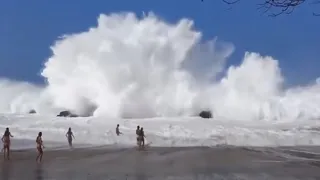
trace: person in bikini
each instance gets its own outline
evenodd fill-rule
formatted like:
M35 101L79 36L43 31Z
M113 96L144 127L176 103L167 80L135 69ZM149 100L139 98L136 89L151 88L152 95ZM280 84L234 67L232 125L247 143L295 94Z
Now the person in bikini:
M9 161L10 157L10 147L11 143L10 141L10 137L13 137L10 132L9 129L10 128L6 128L5 132L2 138L3 145L3 149L2 149L4 152L4 160L6 157Z
M39 132L37 137L36 140L38 155L36 159L37 162L41 162L42 160L43 152L43 148L45 148L43 144L42 137L42 132Z
M66 136L68 140L69 145L72 149L72 140L75 139L75 138L71 129L71 127L69 127L68 132L67 131Z

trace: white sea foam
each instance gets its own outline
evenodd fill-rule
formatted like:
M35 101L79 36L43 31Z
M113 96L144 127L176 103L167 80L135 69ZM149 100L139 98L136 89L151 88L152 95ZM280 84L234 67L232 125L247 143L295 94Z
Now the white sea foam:
M124 118L181 117L177 124L168 131L168 126L155 130L151 137L172 145L172 140L163 140L164 135L160 133L183 133L179 136L194 134L194 140L206 138L216 133L224 137L223 141L233 142L230 144L250 144L252 140L256 143L269 144L287 143L295 144L294 141L305 143L311 134L292 134L287 136L285 131L280 135L269 130L256 131L251 129L229 126L228 123L235 122L253 124L262 123L266 126L272 122L285 122L293 124L302 119L312 124L320 117L320 86L318 81L307 86L293 87L287 89L283 88L284 78L281 73L278 61L269 56L262 56L257 53L245 52L242 63L237 66L226 67L226 61L235 48L232 44L220 41L216 38L206 42L201 40L202 33L193 29L193 21L186 19L182 19L176 23L170 24L158 18L151 13L141 18L136 17L133 13L120 13L99 16L97 25L81 33L70 34L63 36L52 45L52 56L47 60L41 74L48 84L40 87L26 82L18 82L5 79L0 79L0 112L23 114L34 108L40 115L45 117L55 115L60 111L66 109L83 116L93 115L96 119L87 125L87 119L79 119L72 121L72 125L82 129L84 143L94 137L94 141L106 143L108 135L100 132L95 136L86 136L86 134L94 134L99 128L103 130L110 122L113 126ZM22 117L12 123L21 130L35 133L41 127L51 129L50 125L58 127L61 120L49 120L41 119L32 121ZM186 117L194 115L205 109L211 110L215 116L215 120L192 119L202 123L203 127L197 130L191 128L184 128L180 125L190 120ZM144 119L145 124L157 123L161 126L160 120ZM215 124L219 120L224 122L228 130ZM79 127L83 125L89 129L85 130ZM132 123L136 121L132 119L125 121ZM289 138L284 142L278 138ZM4 122L3 127L8 125L9 121ZM191 123L185 126L197 126ZM202 131L211 131L204 135ZM179 144L180 140L176 140L175 144ZM260 136L261 132L267 133Z
M146 138L146 143L151 143L152 146L165 146L169 147L186 146L211 146L222 145L245 146L287 146L320 145L320 122L314 121L299 121L295 123L281 122L283 123L275 122L271 123L267 121L242 123L238 121L234 121L202 119L197 117L181 118L163 118L141 119L120 119L114 118L108 119L99 117L75 118L61 118L48 116L30 115L5 115L0 116L0 129L4 129L9 126L14 138L12 139L13 149L30 148L34 148L35 144L35 139L39 131L43 131L43 139L47 148L67 148L67 141L66 134L68 127L72 127L76 139L74 141L75 147L108 145L117 146L136 146L136 140L135 130L138 125L144 127ZM117 137L115 130L117 123L120 125L120 131L124 134Z

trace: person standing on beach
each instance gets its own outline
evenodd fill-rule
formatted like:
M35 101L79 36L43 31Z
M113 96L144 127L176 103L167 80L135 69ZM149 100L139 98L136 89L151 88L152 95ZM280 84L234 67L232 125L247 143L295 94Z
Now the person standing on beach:
M68 132L66 134L67 140L68 138L69 147L73 148L72 147L72 140L75 139L75 138L71 129L71 127L69 127Z
M10 137L13 137L10 132L9 129L10 128L6 128L5 132L2 138L3 145L3 149L2 149L4 152L4 159L6 159L6 156L9 161L10 157L10 147L11 143L10 141Z
M37 162L41 162L42 160L43 152L43 148L45 148L43 144L42 137L42 132L39 132L37 137L36 139L37 147L38 155L36 159Z
M117 136L119 136L120 134L124 134L120 132L119 128L119 124L117 124L116 131Z
M136 136L137 145L140 146L140 140L139 142L140 137L139 139L140 133L140 126L137 126L136 132L137 138Z
M139 144L140 148L143 147L144 147L145 143L145 137L143 127L141 127L139 135L139 139L140 143Z

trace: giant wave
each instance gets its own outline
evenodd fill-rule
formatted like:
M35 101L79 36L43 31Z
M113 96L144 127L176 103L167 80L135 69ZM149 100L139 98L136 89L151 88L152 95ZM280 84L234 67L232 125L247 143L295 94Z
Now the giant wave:
M34 108L39 114L56 114L64 108L83 116L99 116L117 118L137 118L191 116L204 109L210 109L216 117L235 120L275 120L316 119L320 117L320 85L316 82L308 86L285 89L283 85L284 81L278 61L269 56L263 56L253 52L245 52L242 63L237 66L226 67L226 61L235 48L231 43L221 42L215 38L206 42L201 41L202 34L193 28L193 21L185 18L174 24L168 23L151 13L141 18L132 13L117 13L107 15L103 14L99 16L97 25L84 32L65 35L59 38L51 47L52 55L45 63L41 74L46 82L46 86L38 86L25 82L18 82L5 79L0 79L0 112L7 113L25 113Z

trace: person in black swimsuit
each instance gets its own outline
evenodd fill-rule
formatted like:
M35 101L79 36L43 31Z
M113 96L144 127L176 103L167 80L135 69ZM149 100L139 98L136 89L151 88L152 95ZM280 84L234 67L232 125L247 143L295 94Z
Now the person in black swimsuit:
M69 127L68 132L67 131L66 136L68 140L69 146L72 147L72 140L75 139L75 138L71 129L71 127Z

